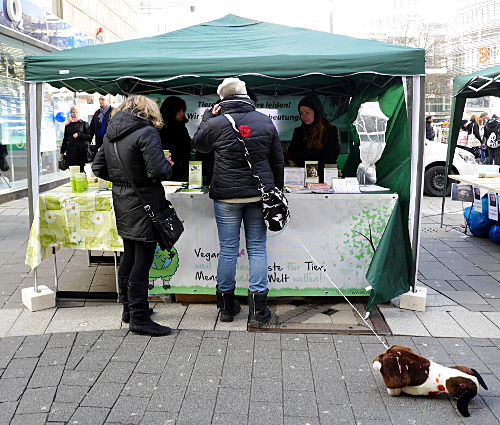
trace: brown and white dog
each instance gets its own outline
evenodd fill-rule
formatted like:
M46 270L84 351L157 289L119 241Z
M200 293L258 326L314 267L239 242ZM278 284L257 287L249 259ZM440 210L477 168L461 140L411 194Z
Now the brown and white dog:
M373 360L373 369L380 370L389 395L396 396L402 392L412 395L422 395L449 394L458 398L457 407L460 413L464 416L469 417L468 405L471 399L478 393L480 385L487 390L486 384L477 371L463 366L457 366L445 367L416 354L408 347L393 345Z

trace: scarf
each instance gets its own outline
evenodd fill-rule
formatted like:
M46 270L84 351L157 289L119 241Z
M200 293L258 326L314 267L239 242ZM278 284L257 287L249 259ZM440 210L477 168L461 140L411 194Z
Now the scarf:
M98 133L98 137L102 139L103 138L106 131L107 125L107 118L109 114L110 109L110 105L108 105L104 108L100 108L100 111L98 117L99 128Z

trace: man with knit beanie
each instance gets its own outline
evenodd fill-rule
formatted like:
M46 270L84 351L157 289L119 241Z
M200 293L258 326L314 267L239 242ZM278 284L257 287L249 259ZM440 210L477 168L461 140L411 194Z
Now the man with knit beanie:
M270 118L255 110L255 104L247 94L245 83L237 78L226 78L218 87L217 92L221 99L219 103L205 111L200 125L193 139L193 147L200 152L214 152L215 156L214 170L209 195L214 201L214 210L218 231L220 250L217 272L217 298L221 321L232 321L234 316L240 312L240 306L234 295L235 287L236 266L240 244L240 228L243 220L249 264L249 288L248 295L250 327L262 327L271 319L271 312L267 306L268 285L267 280L268 269L266 239L267 229L264 221L261 196L257 181L251 172L244 154L244 148L238 138L242 138L249 153L254 168L267 191L274 187L283 188L284 180L284 161L278 134ZM230 115L235 122L240 134L237 135L228 118L223 115Z

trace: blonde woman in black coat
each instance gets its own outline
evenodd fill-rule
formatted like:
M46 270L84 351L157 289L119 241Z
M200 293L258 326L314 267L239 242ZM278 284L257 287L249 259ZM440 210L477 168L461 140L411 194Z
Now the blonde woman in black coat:
M67 165L72 166L76 165L80 166L80 171L84 173L84 167L87 160L87 147L91 139L89 131L89 127L87 122L79 119L79 112L76 107L71 107L70 112L70 117L66 120L63 141L61 147L61 155L65 156Z
M122 320L129 324L129 329L134 332L154 336L163 336L171 333L171 328L154 323L149 317L152 312L149 308L148 299L148 277L157 243L151 220L143 208L143 203L131 185L128 174L156 215L161 215L169 209L161 181L170 179L173 163L169 156L164 156L158 129L164 126L158 106L153 100L141 95L129 97L122 105L114 110L105 135L103 143L94 160L92 168L95 175L113 183L113 202L118 232L124 243L124 252L118 272L120 292L120 299L124 307ZM116 155L114 145L115 145L128 175L123 172Z

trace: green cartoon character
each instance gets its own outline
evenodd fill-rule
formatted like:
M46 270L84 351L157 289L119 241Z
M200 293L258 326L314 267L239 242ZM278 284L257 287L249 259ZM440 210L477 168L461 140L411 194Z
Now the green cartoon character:
M157 286L162 286L166 290L170 289L169 281L176 272L179 266L179 259L177 250L173 248L169 251L165 250L161 250L159 246L157 245L152 265L149 272L149 288L150 290Z

